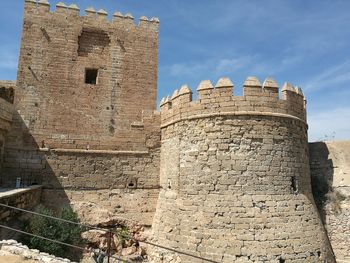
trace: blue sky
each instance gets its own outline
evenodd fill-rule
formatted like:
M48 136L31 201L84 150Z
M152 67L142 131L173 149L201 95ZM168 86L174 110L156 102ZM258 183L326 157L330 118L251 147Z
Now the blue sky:
M238 0L181 0L176 1L160 0L156 1L148 0L78 0L74 1L66 1L66 4L77 3L82 11L90 5L96 9L105 8L111 16L117 10L124 14L129 12L134 15L136 22L141 15L160 17L159 64L158 99L169 94L186 82L194 91L201 80L210 79L214 84L222 76L230 77L235 86L235 94L241 95L243 81L247 76L256 75L262 83L267 76L273 77L282 87L285 80L297 86L301 86L308 100L309 140L314 141L324 139L333 140L350 139L350 1L328 0L310 1L300 0L258 0L254 1ZM0 79L15 79L23 10L23 0L14 0L1 2L0 29L1 38L0 45ZM58 1L51 0L52 10Z

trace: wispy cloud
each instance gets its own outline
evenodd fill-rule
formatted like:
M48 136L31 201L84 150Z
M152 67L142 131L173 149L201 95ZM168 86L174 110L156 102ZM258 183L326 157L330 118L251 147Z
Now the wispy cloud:
M202 60L174 64L164 67L164 73L176 77L183 77L197 75L207 76L216 75L222 75L237 74L237 73L241 74L270 76L275 75L280 72L297 63L301 58L290 58L286 57L283 61L269 60L263 58L256 55L243 55L241 56L234 56L226 58L213 58L202 61Z
M249 65L253 64L256 59L255 57L251 56L243 56L239 57L233 58L228 58L222 59L216 62L215 71L221 73L229 73L237 71L239 69L241 69L246 67Z
M165 68L165 71L172 76L177 77L183 77L181 78L196 76L205 76L209 77L213 75L213 73L222 75L223 74L228 74L238 70L245 66L245 63L239 59L233 59L211 60L209 59L205 61L198 61L179 63L173 64Z
M324 111L309 113L308 121L309 125L309 141L330 140L341 140L350 139L350 122L343 120L350 120L350 106L348 107L340 107L335 109Z
M281 68L284 68L295 65L299 63L304 59L304 55L302 54L297 54L293 55L289 54L284 56L281 62Z
M304 90L309 92L326 88L330 88L343 83L350 81L350 60L348 60L338 65L333 66L308 80L303 84Z
M170 75L175 76L187 76L200 74L201 72L205 72L210 68L209 64L211 64L207 61L203 61L205 62L198 62L180 63L176 63L166 67L165 69Z

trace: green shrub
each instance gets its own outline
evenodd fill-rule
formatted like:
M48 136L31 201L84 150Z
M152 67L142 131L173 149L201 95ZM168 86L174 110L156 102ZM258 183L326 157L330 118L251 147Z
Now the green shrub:
M130 235L128 227L123 225L121 225L114 228L115 235L118 237L119 241L124 248L125 246L126 241L130 239Z
M33 215L29 220L27 228L27 231L33 234L51 239L70 244L78 246L83 244L81 234L83 232L83 228L77 225L56 220L37 215ZM52 254L56 256L72 258L76 259L77 251L72 252L72 249L66 246L36 237L30 237L26 242L29 247L38 249L38 250ZM70 207L65 207L55 213L50 209L43 206L38 206L35 210L35 212L42 214L56 217L75 222L80 222L75 212Z

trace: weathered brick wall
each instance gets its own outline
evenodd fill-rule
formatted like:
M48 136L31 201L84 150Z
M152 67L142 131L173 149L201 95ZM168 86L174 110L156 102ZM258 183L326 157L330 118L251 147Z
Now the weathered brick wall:
M149 213L155 209L155 192L158 188L160 132L160 116L155 112L156 108L159 21L155 17L150 20L143 16L136 27L130 14L124 16L117 12L113 16L113 20L109 22L106 11L87 9L85 16L80 16L78 6L58 3L55 11L50 11L50 5L42 1L26 0L16 89L14 122L6 142L3 186L13 186L17 177L21 177L24 184L29 185L36 183L43 184L45 195L50 194L50 200L44 199L47 203L57 204L62 197L62 190L71 191L79 190L94 194L101 199L108 197L107 191L129 192L129 183L134 182L133 191L138 192L137 197L128 199L129 203L105 203L106 210L121 206L125 214L138 211L137 218L143 218L142 211L148 211L146 223L150 225L151 219ZM97 71L96 83L85 83L90 76L85 72L92 69ZM65 193L66 202L84 201L78 195ZM114 201L125 202L124 198Z
M80 202L89 203L100 209L104 209L114 213L116 217L138 220L150 226L155 209L159 187L159 150L140 152L94 151L93 150L69 151L46 150L42 149L37 151L27 150L8 150L4 159L5 171L19 171L24 185L39 184L44 186L42 203L55 207L70 203L76 205ZM97 213L95 217L105 221L105 216ZM82 219L84 221L83 211L79 211Z
M350 176L350 141L336 141L334 142L318 142L309 144L310 154L310 160L311 176L314 196L321 215L338 262L350 262Z
M269 79L265 81L263 89L255 77L245 80L243 97L232 96L232 82L227 79L220 79L215 90L209 81L202 82L197 89L198 101L191 101L191 91L184 86L169 99L162 100L161 108L162 130L162 145L160 171L161 189L153 224L153 240L160 244L220 262L326 262L333 262L326 236L311 194L311 190L307 143L307 126L305 119L304 96L288 84L283 87L283 100L278 99L278 88L276 83ZM193 258L153 248L151 255L152 262L178 262L178 257L184 262L203 262Z
M158 21L140 20L139 26L135 26L130 16L114 15L113 21L108 21L106 14L88 11L86 16L80 17L77 9L57 6L55 12L49 12L50 5L42 3L37 4L27 0L25 8L15 104L19 113L16 120L25 124L27 130L15 130L15 140L8 146L19 147L45 144L46 147L55 148L126 150L146 150L145 135L157 127L156 123L144 123L144 119L152 115L156 107L158 48ZM96 85L85 83L85 69L97 69L98 73ZM33 137L25 141L28 133Z

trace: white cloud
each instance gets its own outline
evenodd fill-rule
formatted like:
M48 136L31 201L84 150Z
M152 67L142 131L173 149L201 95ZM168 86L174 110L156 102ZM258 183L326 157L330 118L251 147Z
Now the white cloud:
M269 62L260 62L257 56L239 56L231 58L214 59L209 59L202 61L195 61L188 63L179 63L173 64L169 66L165 69L167 73L173 76L180 76L207 75L212 76L213 74L220 75L235 73L244 71L248 70L252 74L265 74L270 75L275 72L277 68L270 65L269 66Z
M305 56L301 54L294 54L292 55L284 56L284 57L281 62L281 68L284 68L295 65L299 63L303 60Z
M197 62L199 63L194 62L192 63L179 63L173 64L168 67L167 66L167 70L171 76L188 76L201 73L202 72L206 72L208 69L208 62L202 62L204 63Z
M285 56L281 61L276 58L265 59L265 57L257 55L246 55L244 56L238 56L234 58L221 59L215 64L217 65L215 69L216 73L234 73L240 70L245 71L250 73L248 74L253 74L265 76L273 76L281 72L286 70L302 61L303 55Z
M239 69L247 67L249 65L253 64L253 62L255 59L254 57L250 56L240 56L242 57L232 58L228 58L219 60L216 64L217 65L215 69L216 72L221 73L228 73L235 72Z
M343 107L330 110L317 112L308 114L309 134L309 141L330 140L341 140L350 139L350 107Z

